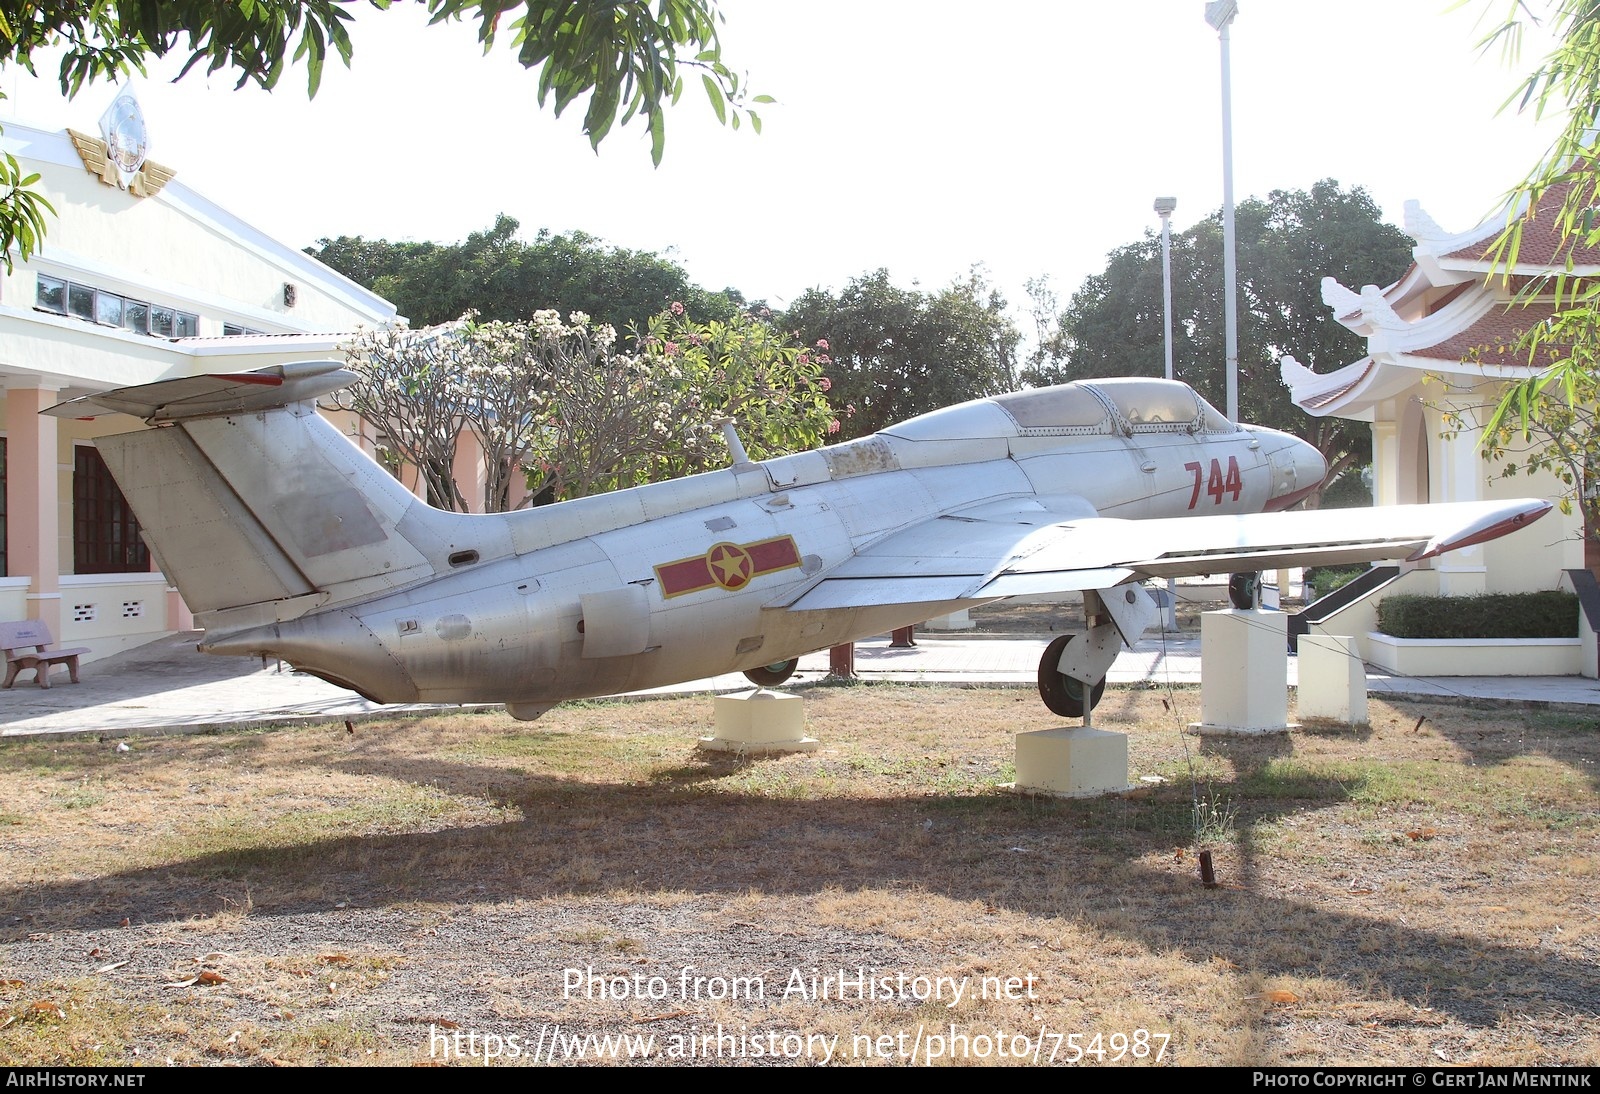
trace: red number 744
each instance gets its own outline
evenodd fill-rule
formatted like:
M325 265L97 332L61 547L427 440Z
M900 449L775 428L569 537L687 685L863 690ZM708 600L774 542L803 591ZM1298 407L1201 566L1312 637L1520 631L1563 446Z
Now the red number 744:
M1193 473L1193 488L1188 506L1191 510L1196 507L1204 481L1206 494L1217 504L1221 504L1225 494L1231 493L1233 501L1238 501L1242 492L1242 478L1237 458L1229 455L1225 475L1219 460L1214 458L1210 462L1209 475L1200 462L1187 462L1184 468Z

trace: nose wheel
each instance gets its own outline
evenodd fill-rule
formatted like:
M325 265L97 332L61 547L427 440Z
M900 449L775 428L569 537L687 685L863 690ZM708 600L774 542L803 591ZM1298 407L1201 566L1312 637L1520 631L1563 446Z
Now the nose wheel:
M1069 643L1083 640L1081 635L1062 635L1050 643L1040 660L1038 674L1038 689L1043 702L1052 713L1065 718L1080 718L1100 702L1106 687L1106 681L1104 677L1092 685L1060 672L1058 667Z
M750 682L762 687L776 687L787 681L794 673L798 666L798 657L747 670L743 673Z

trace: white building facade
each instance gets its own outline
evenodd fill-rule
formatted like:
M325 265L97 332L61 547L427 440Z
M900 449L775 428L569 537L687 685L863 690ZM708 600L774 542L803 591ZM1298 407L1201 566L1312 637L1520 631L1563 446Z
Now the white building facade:
M45 241L31 258L0 274L0 578L0 619L42 618L62 644L89 646L98 657L192 625L186 611L145 548L133 519L92 444L93 437L139 427L134 420L66 421L38 413L63 400L109 388L197 374L239 371L287 361L338 358L347 333L396 321L393 305L188 188L175 171L142 159L142 121L123 108L114 127L97 135L76 130L48 132L7 121L0 145L40 180L33 188L54 206Z

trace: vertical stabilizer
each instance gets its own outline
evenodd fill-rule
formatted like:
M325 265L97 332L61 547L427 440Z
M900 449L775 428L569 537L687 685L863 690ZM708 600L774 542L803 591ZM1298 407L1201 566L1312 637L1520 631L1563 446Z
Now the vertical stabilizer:
M439 570L464 517L430 509L315 412L315 397L348 384L354 377L331 362L236 375L192 377L104 393L62 404L49 412L79 418L112 411L137 414L158 428L102 438L95 442L132 507L160 565L202 623L213 635L298 617L311 609L380 594L428 577Z

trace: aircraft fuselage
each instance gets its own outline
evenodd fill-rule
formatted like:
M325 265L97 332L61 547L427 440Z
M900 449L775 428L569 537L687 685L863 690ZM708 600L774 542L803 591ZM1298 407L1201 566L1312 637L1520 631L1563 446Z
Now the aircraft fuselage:
M457 549L450 571L381 595L334 604L282 622L216 635L203 648L222 653L268 652L382 702L505 702L527 711L562 700L643 689L766 665L913 623L991 598L905 599L882 606L788 610L812 585L864 547L941 515L957 524L986 503L1038 498L1054 522L1070 515L1142 518L1260 512L1288 504L1320 483L1324 467L1314 448L1284 433L1230 426L1201 402L1194 429L1163 422L1131 422L1127 399L1106 400L1097 426L1039 404L1047 389L952 407L844 445L514 514L470 518L473 522L505 521L528 550ZM938 561L907 559L908 578Z

